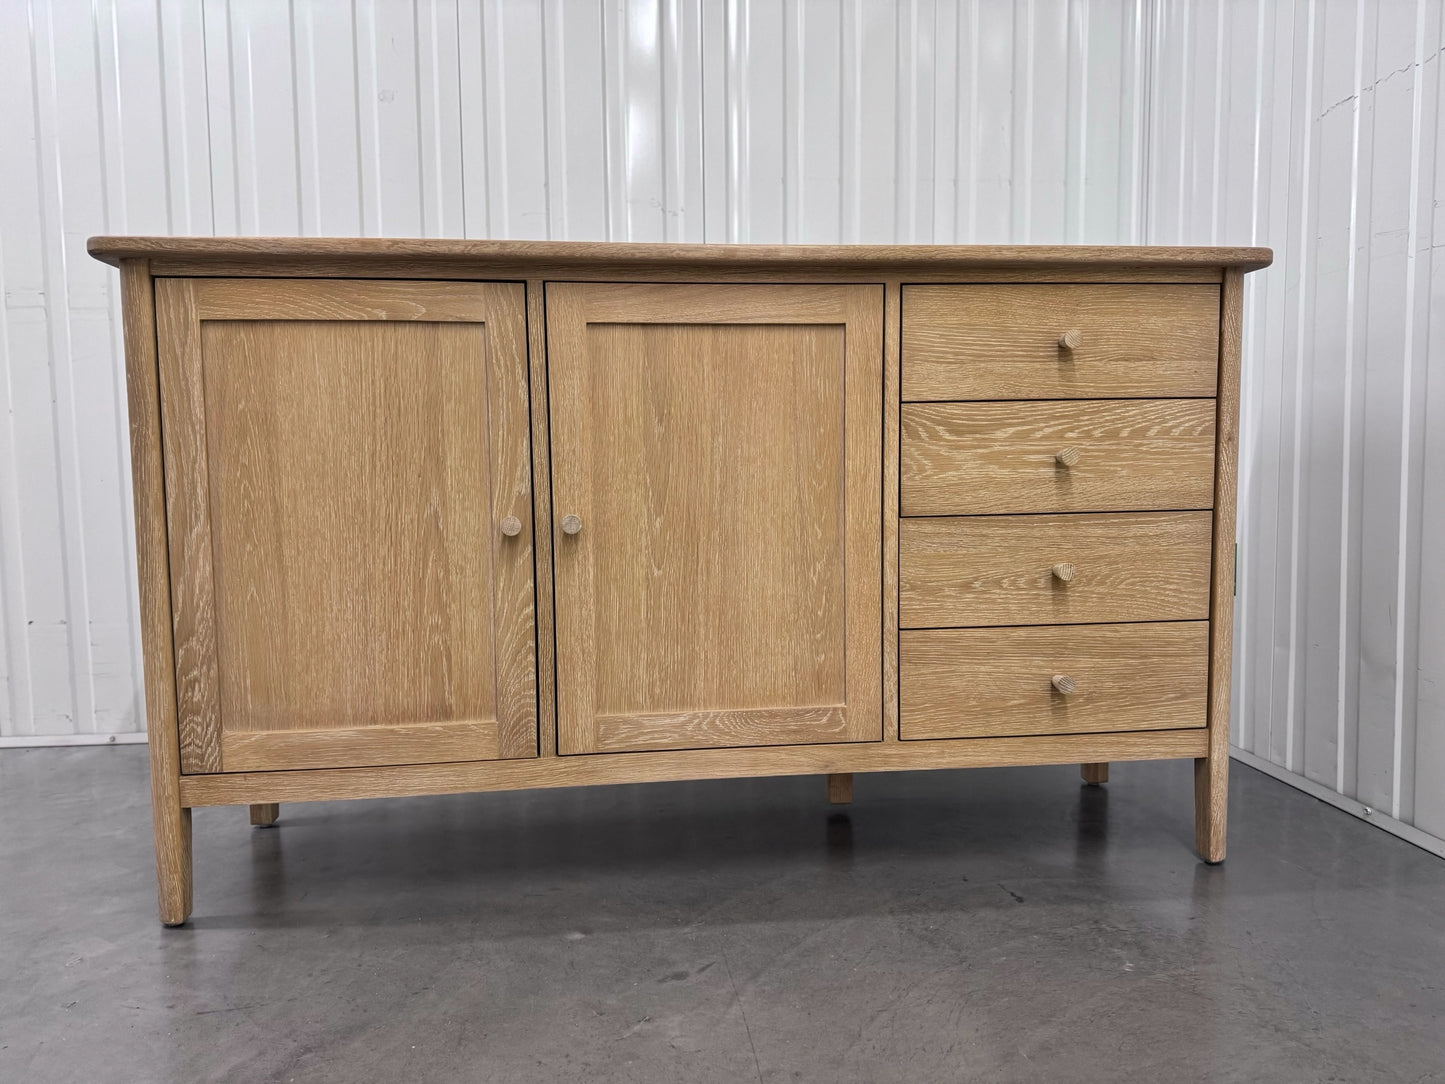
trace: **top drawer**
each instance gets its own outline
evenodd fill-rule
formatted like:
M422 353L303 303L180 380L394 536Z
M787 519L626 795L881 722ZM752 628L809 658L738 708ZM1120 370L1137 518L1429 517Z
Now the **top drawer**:
M1213 397L1216 392L1220 290L1214 285L1168 285L1020 284L1012 285L921 285L902 288L902 391L904 401L1016 399Z

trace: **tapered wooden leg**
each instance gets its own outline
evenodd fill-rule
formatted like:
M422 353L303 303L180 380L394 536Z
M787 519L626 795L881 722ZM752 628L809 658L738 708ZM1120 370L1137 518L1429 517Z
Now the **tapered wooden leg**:
M1236 561L1235 515L1237 498L1238 420L1242 323L1242 273L1232 268L1225 272L1221 292L1220 365L1216 404L1217 467L1215 473L1213 559L1210 616L1210 657L1207 756L1195 760L1196 847L1202 860L1212 864L1224 861L1226 849L1226 819L1229 763L1230 681Z
M827 775L827 789L829 802L833 804L849 804L852 800L852 791L853 777L852 773L835 773Z
M1087 763L1081 764L1081 777L1085 783L1092 785L1098 785L1109 782L1109 762Z
M1195 759L1195 792L1196 846L1201 858L1211 864L1223 862L1226 852L1227 802L1229 757L1225 754Z
M268 804L253 804L249 806L250 825L258 827L270 827L274 825L279 816L279 804L275 803Z
M193 903L192 872L192 810L171 803L163 810L159 801L153 801L153 812L160 919L165 926L180 926L190 917Z

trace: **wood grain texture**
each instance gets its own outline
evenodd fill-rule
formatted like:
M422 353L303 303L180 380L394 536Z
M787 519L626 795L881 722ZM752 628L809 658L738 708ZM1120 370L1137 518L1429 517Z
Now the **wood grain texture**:
M1207 731L1200 729L931 741L854 743L753 748L623 753L446 764L191 776L181 779L181 799L186 806L329 800L679 780L823 774L1200 757L1206 748Z
M279 817L279 803L274 803L250 804L249 811L249 824L255 827L273 827Z
M205 419L204 386L201 362L200 324L196 310L196 283L184 280L157 279L155 285L161 400L164 423L161 428L166 488L173 620L174 660L181 770L186 774L221 771L219 681L218 675Z
M192 909L191 809L182 807L179 783L181 767L173 643L165 483L163 464L156 314L152 280L146 262L125 260L120 270L132 481L144 674L143 679L160 920L167 925L184 924Z
M894 280L885 285L883 418L882 470L883 474L882 514L883 573L882 618L883 737L885 741L899 741L898 684L898 656L900 547L899 492L900 353L901 285Z
M157 256L150 261L156 277L246 277L280 279L415 279L467 281L570 281L658 283L871 284L903 278L916 283L1096 283L1220 284L1223 270L1216 264L995 265L960 262L919 267L915 262L830 264L817 262L729 264L713 262L681 263L661 259L639 262L576 261L509 258L427 258L311 256L181 257Z
M1106 761L1102 763L1087 763L1081 764L1081 777L1084 782L1091 785L1101 785L1108 782L1109 776L1109 765Z
M546 335L545 286L540 279L526 282L528 361L530 391L534 553L536 612L538 751L541 757L551 757L557 754L556 725L556 701L554 575L553 568L550 439Z
M903 300L903 397L909 401L1208 397L1215 395L1218 356L1219 290L1207 285L995 285L916 285L905 288ZM1078 342L1071 350L1060 344L1066 335Z
M303 286L282 280L218 279L207 281L195 297L196 315L201 320L256 320L259 312L274 320L396 321L457 322L483 324L499 319L497 305L516 305L516 287L506 285L417 281L392 281L380 290L372 283L347 279L309 282Z
M880 739L882 290L868 287L600 286L555 283L546 288L555 560L559 751L563 752ZM561 534L560 521L572 514L586 526L576 535Z
M1189 622L904 631L901 635L901 726L904 739L1095 732L1205 727L1208 688L1208 622ZM1075 691L1064 696L1052 685L1055 674L1073 679Z
M226 730L221 737L225 771L291 770L299 766L318 768L449 762L498 758L502 756L501 738L495 718L477 721L453 720L437 722L312 729L254 730Z
M182 699L182 738L193 733L205 770L229 770L228 748L242 758L237 768L331 766L345 754L361 765L398 753L388 726L456 721L459 734L446 759L536 755L531 530L508 539L497 526L506 515L531 518L524 296L517 285L307 283L277 294L275 284L213 280L174 284L175 326L163 341L162 393L167 433L179 453L168 460L173 548L184 542L175 583L178 677L193 694ZM286 731L332 731L328 741L285 738ZM483 719L492 734L478 743L474 730ZM389 300L398 286L406 286L404 303Z
M1215 405L1211 399L992 403L906 404L902 406L901 505L904 516L1193 509L1210 508L1213 500ZM1061 466L1054 458L1058 450L1076 446L1080 455L1074 467Z
M1226 850L1229 744L1238 453L1238 428L1242 334L1242 272L1227 272L1222 290L1219 395L1217 403L1217 455L1210 632L1209 753L1195 763L1196 843L1200 856L1209 863L1223 862Z
M186 257L194 259L330 259L352 264L364 259L411 260L433 265L459 260L486 262L599 265L609 270L618 266L713 267L761 266L777 269L820 264L946 272L962 268L1090 268L1103 269L1192 267L1217 269L1232 266L1251 271L1268 265L1272 259L1271 249L1246 247L1090 246L1078 245L763 245L467 240L463 239L95 236L86 245L93 257L112 263L123 258Z
M830 804L848 804L852 802L853 786L853 773L833 773L826 776L827 793Z
M909 518L901 523L900 617L904 628L1053 624L1204 619L1209 618L1212 514L1208 512L1149 512L1096 514Z
M638 713L596 716L595 724L595 752L613 752L638 750L725 748L794 744L815 744L850 740L847 711L843 706L815 707Z

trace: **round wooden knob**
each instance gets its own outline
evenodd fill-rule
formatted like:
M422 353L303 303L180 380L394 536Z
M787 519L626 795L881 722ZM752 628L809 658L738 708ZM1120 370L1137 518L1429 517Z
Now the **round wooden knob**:
M514 537L520 534L522 527L520 519L514 516L508 516L503 518L500 524L500 529L503 535L510 537Z
M1076 684L1074 679L1068 675L1060 674L1054 674L1051 680L1052 687L1058 692L1065 695L1073 693L1076 689Z
M561 528L564 533L568 535L576 535L581 531L583 526L581 518L574 514L568 514L563 517L561 521Z
M1052 565L1052 573L1055 578L1061 582L1066 584L1071 582L1075 579L1076 571L1075 567L1072 563L1062 562Z
M1081 332L1075 329L1071 329L1066 331L1058 338L1058 344L1061 349L1068 351L1074 351L1081 345L1083 340Z
M1080 457L1080 452L1076 447L1068 446L1057 451L1054 458L1059 465L1066 467L1072 467L1077 463Z

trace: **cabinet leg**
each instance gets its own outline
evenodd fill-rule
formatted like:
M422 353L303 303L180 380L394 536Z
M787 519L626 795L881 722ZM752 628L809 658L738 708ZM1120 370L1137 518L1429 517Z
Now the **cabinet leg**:
M270 803L268 804L253 804L249 806L249 817L251 825L257 827L272 827L279 817L279 803Z
M192 810L168 803L163 807L158 795L153 801L153 813L160 919L165 926L178 926L184 924L190 916L193 901L192 878Z
M1195 792L1196 846L1200 856L1207 863L1214 864L1224 861L1226 850L1227 801L1229 758L1226 751L1224 755L1204 757L1195 759Z
M1109 776L1109 763L1104 761L1099 763L1087 763L1081 764L1081 777L1084 782L1091 785L1098 785L1108 782Z
M829 802L833 804L847 804L852 802L852 791L853 777L852 773L835 773L827 775L827 789Z

